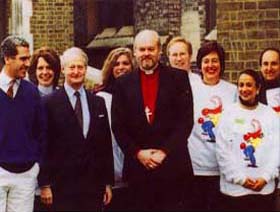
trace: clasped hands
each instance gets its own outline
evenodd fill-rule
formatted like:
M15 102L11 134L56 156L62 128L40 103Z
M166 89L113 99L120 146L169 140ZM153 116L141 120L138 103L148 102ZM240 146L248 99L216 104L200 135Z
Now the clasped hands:
M248 188L246 189L250 189L254 191L261 191L266 184L267 183L266 180L260 177L261 178L254 179L247 177L244 184L243 183L243 187Z
M167 155L166 154L163 150L157 149L143 149L138 152L136 156L139 161L144 165L146 169L151 170L155 169L160 166L163 162Z

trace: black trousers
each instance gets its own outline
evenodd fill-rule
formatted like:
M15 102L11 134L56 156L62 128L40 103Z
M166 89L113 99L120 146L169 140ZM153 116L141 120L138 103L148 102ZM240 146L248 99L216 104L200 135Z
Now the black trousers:
M47 211L51 212L56 211L102 211L103 209L103 194L99 193L94 193L72 194L59 194L54 192L53 195L53 203L52 205L48 207L40 202L40 197L38 196L35 198L34 209L35 212L43 211Z
M137 183L129 184L129 193L130 199L129 203L131 211L183 211L183 191L184 183L183 181L167 180L156 180L154 181L143 181Z
M129 189L126 185L125 187L113 188L112 193L113 191L113 197L110 204L106 206L105 206L104 210L107 211L131 211L129 203L130 196L129 195Z
M268 195L249 195L238 197L233 197L225 195L221 195L223 199L222 202L223 211L273 211L274 209L274 202L275 198L273 193Z
M185 201L189 204L185 204L185 211L218 211L222 210L220 204L221 206L221 195L219 187L219 176L194 176L192 185L186 190L185 191Z

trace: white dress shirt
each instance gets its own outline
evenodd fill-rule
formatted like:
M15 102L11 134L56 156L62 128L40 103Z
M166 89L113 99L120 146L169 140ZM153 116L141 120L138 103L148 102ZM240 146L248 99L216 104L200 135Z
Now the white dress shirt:
M10 86L10 84L13 79L6 74L5 70L5 66L4 66L0 74L0 89L2 89L6 94ZM15 97L20 84L20 79L16 79L16 80L13 86L13 97Z
M89 111L88 102L86 95L86 93L84 87L81 87L78 91L79 91L82 108L83 124L83 134L86 139L89 129L90 119L90 115ZM77 98L74 94L76 90L75 90L65 82L64 85L65 90L67 94L73 109L74 110Z

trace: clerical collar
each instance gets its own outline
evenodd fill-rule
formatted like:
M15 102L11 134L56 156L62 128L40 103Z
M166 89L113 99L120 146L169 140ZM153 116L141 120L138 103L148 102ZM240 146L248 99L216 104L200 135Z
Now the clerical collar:
M139 69L145 73L145 75L150 75L155 74L153 73L157 70L158 66L158 64L154 69L150 70L145 70Z

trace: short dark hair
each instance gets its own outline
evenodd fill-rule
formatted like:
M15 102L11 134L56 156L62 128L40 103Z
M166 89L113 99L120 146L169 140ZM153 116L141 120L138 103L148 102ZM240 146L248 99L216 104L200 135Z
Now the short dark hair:
M259 63L260 67L262 64L262 60L264 53L266 53L268 51L274 51L278 53L279 59L280 61L280 50L276 48L272 47L269 47L265 49L261 52L259 59Z
M246 69L242 71L241 71L238 76L238 82L239 80L239 79L242 74L246 74L252 77L254 80L256 84L256 87L259 88L261 87L261 77L259 73L259 72L256 71L252 69Z
M3 64L5 63L4 58L6 57L10 57L15 56L18 54L17 47L19 47L20 46L29 48L29 43L23 38L19 36L15 35L10 35L3 40L1 44L1 60L3 63Z
M41 57L47 62L54 73L53 87L56 87L58 84L59 79L61 70L61 64L59 56L55 50L51 48L47 47L41 47L35 51L31 58L30 66L28 72L29 77L30 81L31 81L37 85L38 85L38 80L36 76L36 71L38 63L39 58Z
M201 69L201 65L203 57L204 57L210 53L212 52L216 52L218 55L221 66L221 69L220 76L222 76L224 72L225 66L225 52L223 48L220 44L215 41L210 41L203 44L198 51L196 60L197 66L200 70Z

